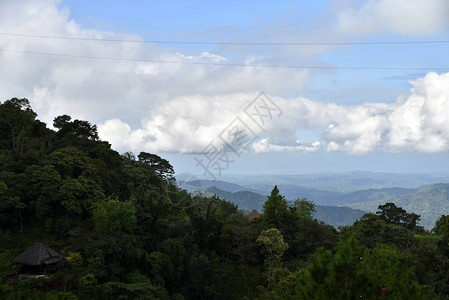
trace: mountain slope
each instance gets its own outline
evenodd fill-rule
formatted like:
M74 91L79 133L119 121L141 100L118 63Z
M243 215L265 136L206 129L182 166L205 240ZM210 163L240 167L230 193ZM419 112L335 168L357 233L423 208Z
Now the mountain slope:
M316 205L316 210L314 217L319 220L338 228L340 226L351 225L365 213L364 211L353 209L346 207L342 207L324 206ZM237 205L241 209L250 211L255 209L262 213L263 203L267 200L267 196L249 191L241 191L232 193L221 190L215 187L212 187L205 190L207 195L216 195L221 198L229 201Z
M176 180L179 187L184 189L190 192L200 189L207 189L213 187L215 187L223 191L231 192L248 191L258 192L246 187L233 183L223 181L215 180L191 180L187 181L181 180Z
M449 182L449 174L434 174L412 173L399 173L377 172L354 171L343 173L320 173L304 174L282 175L251 175L247 176L226 174L222 176L222 180L229 182L233 182L249 188L256 188L255 186L263 184L272 186L275 184L279 184L293 185L325 191L351 192L364 189L375 189L401 187L402 188L417 188L424 185L433 184L441 182Z
M321 190L318 189L290 184L280 183L276 184L280 191L282 195L284 195L287 200L295 200L298 198L307 198L317 204L322 205L332 205L338 197L339 197L343 194L341 192ZM259 193L265 195L269 195L275 184L271 184L263 184L251 185L250 188L257 191Z
M424 185L412 193L401 195L392 196L385 202L385 198L373 200L374 201L355 202L347 204L344 204L344 206L371 212L375 212L378 206L387 202L393 202L398 206L404 208L409 213L413 212L420 215L421 217L420 225L424 226L427 229L431 229L439 217L444 214L449 214L449 184L445 183L438 184Z
M416 193L419 189L394 188L384 188L380 189L369 189L361 190L341 195L335 199L335 205L344 205L354 203L359 203L376 201L380 201L384 203L391 202L395 199L401 196Z
M278 187L283 195L289 200L306 197L317 204L316 218L337 226L350 224L366 212L376 212L378 206L388 202L392 202L405 209L409 213L413 212L421 216L420 225L430 230L442 214L449 214L449 184L444 183L425 185L418 188L403 188L395 187L376 189L364 189L346 193L298 186L293 184L279 183ZM274 184L264 183L245 185L245 181L241 180L241 185L222 181L214 181L200 180L187 183L193 184L191 191L201 189L207 189L209 193L215 194L236 204L239 208L249 210L256 209L260 211ZM332 211L319 206L345 207L354 209L358 212L348 211L339 212L335 207ZM358 183L366 183L372 179L365 175ZM333 176L329 176L329 180L338 180ZM289 177L284 175L283 180L288 181ZM414 181L424 180L428 178L419 178ZM346 180L356 178L349 176Z

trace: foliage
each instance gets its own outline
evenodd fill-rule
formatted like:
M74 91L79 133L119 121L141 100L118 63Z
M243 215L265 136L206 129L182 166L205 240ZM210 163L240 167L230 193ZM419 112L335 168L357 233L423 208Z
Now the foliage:
M73 138L93 140L97 140L99 139L96 125L91 125L88 121L77 120L71 121L71 117L67 115L63 115L55 118L53 124L54 127L58 129L57 135L62 139L69 137L69 138Z
M80 267L83 263L83 259L80 253L78 252L68 252L66 258L65 256L65 260L72 266L75 267Z
M432 230L433 233L439 235L446 234L444 235L449 235L449 215L442 215L436 222L434 227Z
M172 181L174 180L174 170L171 164L166 160L155 154L147 153L142 151L138 156L138 160L140 164L145 168L153 172L162 179Z
M20 268L20 266L12 262L14 257L10 251L6 251L1 253L0 254L0 284L4 281L7 276L16 275Z
M285 217L289 214L287 202L284 197L280 194L279 190L276 185L271 192L271 194L266 201L263 206L263 217L266 223L274 225L280 225Z
M283 270L282 257L284 253L288 248L288 244L284 242L284 238L279 230L275 228L269 228L271 229L264 230L257 239L257 243L262 246L262 251L265 256L265 266L267 270L267 279L269 288L275 284L285 273Z
M368 249L364 246L359 244L353 237L339 243L334 251L321 249L313 256L311 264L306 268L301 270L285 280L278 288L278 299L360 299L379 299L383 296L387 299L435 299L432 293L426 292L418 283L413 268L410 264L410 256L397 251L395 247L380 244L372 249Z
M117 199L113 198L109 198L106 202L98 202L94 204L92 216L95 225L95 229L100 232L109 233L117 231L121 231L132 232L136 224L135 208L131 202L122 202Z
M96 293L97 285L97 280L93 274L92 273L88 273L79 279L78 284L78 289L80 294L82 295L83 299L95 298L97 291Z
M370 248L374 248L378 243L393 244L402 250L409 250L415 246L415 239L412 232L401 226L386 223L379 216L369 213L363 216L359 221L355 222L353 226L342 230L343 236L348 237L352 235L364 245Z
M155 286L149 282L129 283L129 284L121 282L106 282L99 287L100 299L109 299L113 300L118 299L137 299L160 300L169 300L168 293L167 293L164 288Z
M314 203L306 198L299 198L294 201L294 203L292 207L293 213L296 214L299 218L303 218L312 219L315 212L316 211Z
M378 210L376 213L383 220L388 224L400 225L405 227L410 230L414 230L417 226L417 224L420 220L420 216L414 213L407 213L402 207L398 207L393 203L389 202L383 205L379 205Z

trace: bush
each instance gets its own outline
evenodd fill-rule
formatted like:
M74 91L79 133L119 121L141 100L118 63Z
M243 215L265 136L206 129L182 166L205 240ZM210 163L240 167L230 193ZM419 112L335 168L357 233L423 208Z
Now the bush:
M68 252L67 257L66 255L65 259L70 265L74 267L78 267L82 265L83 261L81 254L78 252Z
M13 262L14 257L10 251L6 251L2 253L0 253L0 285L4 281L7 276L11 276L17 274L20 268L20 266L14 263Z

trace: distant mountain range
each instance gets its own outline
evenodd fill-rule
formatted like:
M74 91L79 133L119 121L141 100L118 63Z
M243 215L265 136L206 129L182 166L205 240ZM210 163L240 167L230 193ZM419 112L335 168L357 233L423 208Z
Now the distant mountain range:
M397 189L390 195L384 191L380 190L359 191L366 193L367 196L365 201L355 201L356 199L360 199L360 197L351 198L349 194L347 200L354 200L354 202L348 202L342 205L356 209L358 209L369 212L375 212L378 206L387 202L392 202L406 210L408 212L413 212L419 214L421 217L420 225L424 226L427 230L433 228L437 219L443 214L448 215L449 213L449 184L445 183L425 185L417 189L406 190Z
M231 175L225 174L218 179L228 182L236 183L244 187L260 189L260 185L267 185L272 187L276 184L279 185L283 184L309 188L324 191L344 192L344 193L367 189L396 188L394 187L407 188L417 188L424 185L445 182L449 182L449 174L398 173L356 171L340 173L308 174L278 175Z
M200 189L205 190L214 187L224 191L233 193L243 191L247 191L256 193L262 195L266 198L271 192L275 184L254 184L249 187L233 183L218 180L214 181L210 180L195 180L193 181L178 181L178 185L190 192ZM283 195L289 200L294 200L298 197L312 199L316 204L327 205L337 202L338 197L345 194L341 192L321 190L317 189L293 185L294 184L285 184L281 183L277 185Z
M347 207L337 207L316 205L316 210L314 217L319 220L336 227L353 224L358 219L366 213L364 211ZM267 196L250 191L227 192L215 187L211 187L203 191L208 195L216 195L221 198L229 201L237 205L241 209L249 211L255 209L261 213L264 202L267 200Z
M263 205L275 184L287 200L294 200L298 198L308 198L317 204L315 218L337 227L343 225L349 225L362 216L365 212L376 212L378 206L387 202L392 202L405 209L408 213L414 212L421 216L420 224L427 229L431 229L442 214L449 214L449 183L435 183L436 180L445 179L449 182L449 178L444 175L402 174L363 172L352 172L343 174L290 175L258 176L235 176L230 178L235 182L202 180L184 181L178 181L179 186L191 192L200 190L208 194L215 194L220 197L236 204L239 208L249 210L256 209L260 212ZM391 186L396 183L400 187Z

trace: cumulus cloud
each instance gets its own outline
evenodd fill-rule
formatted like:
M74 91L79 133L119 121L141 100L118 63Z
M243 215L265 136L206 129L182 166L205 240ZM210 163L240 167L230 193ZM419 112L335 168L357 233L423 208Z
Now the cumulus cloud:
M412 82L413 87L409 95L404 99L400 98L396 103L392 104L379 103L365 104L353 107L347 107L345 113L339 117L333 119L337 121L329 125L323 136L329 151L346 151L354 153L364 153L374 150L380 150L397 152L402 151L412 151L429 153L440 152L447 152L449 148L449 73L438 74L430 71L425 77Z
M178 97L167 102L153 111L149 119L144 122L141 129L132 131L130 126L118 120L111 120L99 125L100 135L110 141L117 148L128 146L132 149L145 149L149 151L182 152L201 152L210 142L222 147L226 144L218 137L237 116L255 132L256 138L249 149L257 153L292 151L308 152L325 151L342 151L357 154L361 154L373 151L387 151L398 152L402 151L431 153L449 151L449 73L438 74L431 72L424 77L412 82L413 87L407 97L398 99L397 103L364 103L359 105L345 106L332 103L322 103L303 98L288 99L274 96L273 100L282 111L282 115L277 118L272 117L262 130L256 128L243 110L256 95L243 93L212 97L204 96ZM295 133L301 129L321 129L321 135L317 135L315 140L310 143L301 143L301 137Z
M219 95L214 96L200 95L175 97L154 108L150 113L149 117L142 121L141 128L133 131L128 124L116 119L107 121L99 125L98 129L101 137L110 141L117 148L122 149L126 147L134 151L141 149L156 152L179 152L183 153L200 152L210 143L215 143L221 148L224 143L219 139L220 135L233 120L238 117L242 119L243 124L250 124L250 131L256 135L262 130L244 113L245 107L258 95L253 93L237 93L233 94Z
M439 74L432 72L424 77L413 82L414 87L411 91L411 93L403 103L399 103L389 117L390 127L390 131L388 135L388 145L394 150L407 150L411 148L416 151L425 152L441 152L449 150L449 73Z
M262 85L268 93L300 92L311 77L311 72L306 70L294 70L279 68L260 68L252 66L232 67L217 65L207 65L207 63L233 63L232 58L209 51L193 51L194 53L185 53L157 45L142 43L106 42L11 36L3 35L0 40L0 49L19 51L94 57L144 60L140 62L134 62L110 59L91 59L19 53L0 51L0 76L4 79L0 85L0 96L5 97L28 97L40 118L50 124L53 118L60 114L68 113L77 118L87 119L93 122L99 122L114 118L137 120L146 116L156 107L167 100L186 95L214 95L258 91ZM25 1L0 1L0 32L33 35L62 36L100 39L139 40L143 38L133 34L125 34L87 29L70 17L70 12L58 1L47 0L43 1L29 0ZM242 60L247 64L272 64L268 55L255 56L250 53L244 53ZM144 62L146 61L174 62L170 63ZM191 62L201 64L187 64Z
M359 7L353 7L344 9L338 12L338 28L341 32L346 33L364 36L382 31L393 32L405 35L413 36L428 35L437 33L445 28L449 23L449 2L445 0L416 0L412 1L404 0L370 0L365 2Z
M353 153L364 153L375 150L390 151L448 152L449 128L449 100L448 96L449 74L430 73L414 82L410 94L394 103L366 103L349 106L330 102L324 103L301 97L289 98L278 95L299 95L314 75L313 71L287 68L263 68L250 66L254 64L306 64L323 65L318 55L331 47L303 48L287 47L276 51L275 55L266 50L256 55L249 50L225 50L216 53L212 50L185 52L146 43L101 42L1 36L0 49L35 52L57 53L112 58L133 58L156 61L210 63L212 65L192 64L137 62L103 59L87 59L5 52L0 52L0 95L5 98L18 97L29 98L40 119L50 124L55 116L65 114L97 123L101 138L110 141L118 151L179 152L183 153L200 152L211 143L224 146L220 135L236 117L251 128L256 137L247 150L257 152L299 151L304 152L329 151L343 151ZM338 37L359 37L383 31L409 35L433 34L448 25L448 2L444 0L407 1L401 0L370 0L355 8L343 7L337 11L337 28L331 30L329 21L320 28L323 35L317 35L312 29L316 39L331 35ZM0 1L0 32L8 32L40 35L139 40L137 35L101 31L85 28L70 17L70 12L57 0L28 0L24 1ZM282 111L282 116L274 118L261 129L243 111L261 89L268 93ZM283 31L275 28L270 37L279 34L286 41L298 39L298 32ZM235 56L248 65L236 68L216 65L216 63L232 63ZM320 133L306 143L297 131L310 130Z

